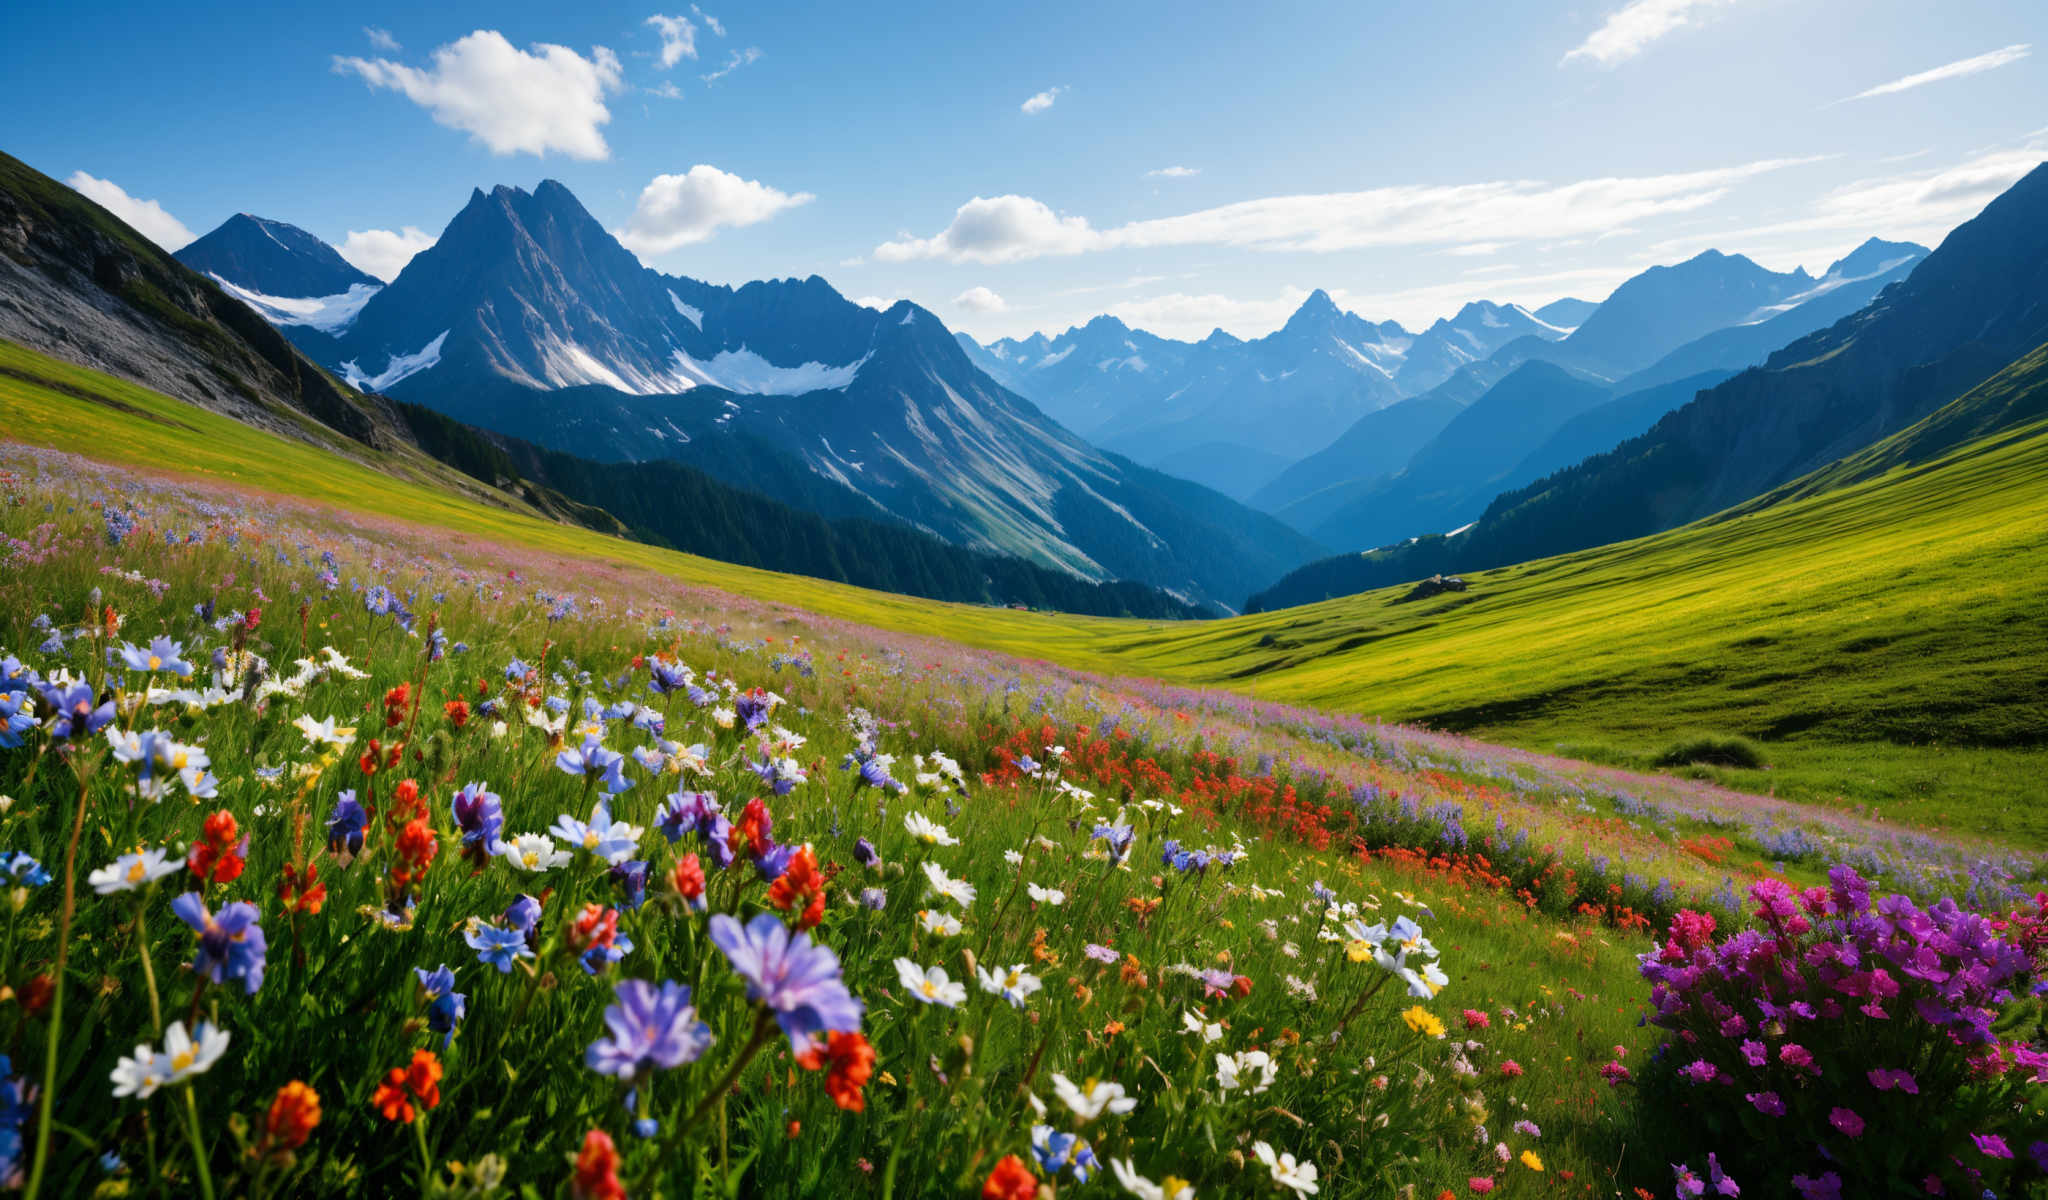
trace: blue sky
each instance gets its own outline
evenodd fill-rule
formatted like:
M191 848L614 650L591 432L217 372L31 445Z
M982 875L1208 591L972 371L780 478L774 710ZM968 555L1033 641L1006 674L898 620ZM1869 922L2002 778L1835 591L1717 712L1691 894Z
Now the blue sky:
M2048 153L2048 5L2027 0L1590 0L1576 4L1200 3L842 5L367 4L329 15L200 0L188 5L33 6L10 17L9 90L40 100L0 112L0 147L97 198L169 244L244 210L302 225L382 275L442 229L475 187L559 178L653 267L719 282L820 273L851 298L913 299L980 337L1060 329L1104 310L1169 336L1270 331L1315 287L1364 315L1420 325L1474 297L1537 304L1569 293L1596 299L1632 272L1714 247L1781 268L1824 265L1871 234L1933 242Z

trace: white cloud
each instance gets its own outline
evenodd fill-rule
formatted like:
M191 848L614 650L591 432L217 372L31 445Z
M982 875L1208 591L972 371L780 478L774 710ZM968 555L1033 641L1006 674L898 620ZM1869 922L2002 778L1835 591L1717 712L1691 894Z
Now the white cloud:
M1268 197L1098 231L1081 216L1061 216L1041 201L1024 196L975 197L959 207L948 227L930 238L905 236L877 247L873 257L886 263L929 258L958 262L999 263L1120 248L1208 245L1275 251L1325 252L1377 247L1508 242L1596 235L1652 216L1698 211L1720 200L1737 182L1815 159L1775 159L1722 168L1654 176L1591 179L1562 184L1522 181L1384 187L1361 192Z
M960 308L973 313L986 314L1004 312L1008 307L1006 302L999 294L984 286L974 286L954 297L953 304Z
M757 181L748 180L706 164L696 164L685 173L657 175L641 192L626 228L616 233L621 243L644 258L666 254L682 246L706 240L721 226L742 227L765 221L783 210L808 203L816 197L807 192L787 193Z
M1733 0L1633 0L1621 8L1609 14L1603 24L1564 57L1563 62L1588 59L1602 66L1612 66L1637 56L1653 43L1666 35L1703 22L1708 10L1728 4Z
M1871 235L1935 245L1954 227L1976 215L1989 202L2038 165L2048 149L2038 137L2018 146L1991 150L1947 167L1858 180L1834 188L1812 202L1805 214L1767 224L1688 235L1656 243L1651 249L1668 255L1713 246L1724 249L1760 247L1773 240L1809 247L1821 242L1847 249Z
M196 238L191 230L164 209L156 200L135 198L110 180L97 178L81 170L69 176L67 183L81 194L104 208L165 250L177 250Z
M645 24L656 29L661 42L658 60L661 68L668 69L684 58L697 59L694 24L687 17L656 14L646 18Z
M646 89L648 93L661 98L675 100L683 99L685 94L674 82L666 80L656 86Z
M705 23L706 28L717 37L723 38L726 34L726 28L719 19L706 13L696 5L692 4L691 9L694 14Z
M853 301L858 305L880 311L885 311L893 305L894 301L876 296L864 296Z
M1064 87L1055 87L1035 94L1025 100L1020 107L1021 112L1028 115L1044 111L1053 106L1059 94L1064 91Z
M402 44L388 31L378 27L364 27L363 32L373 49L388 53L397 53L402 51Z
M423 70L390 60L336 56L333 63L336 73L357 75L372 87L397 91L431 112L438 124L468 132L495 154L560 152L577 159L602 160L610 154L599 128L611 119L603 97L623 86L620 64L614 52L598 45L588 59L565 46L539 43L522 52L497 31L479 30L434 51L432 67Z
M1146 177L1183 178L1191 177L1200 174L1200 169L1177 165L1146 171Z
M1929 84L1986 72L2025 59L2030 53L2030 44L2012 45L1980 55L1960 60L1901 78L1866 90L1848 98L1845 102L1899 93Z
M763 53L756 47L748 47L743 50L733 50L723 66L700 78L707 84L711 84L739 69L759 60Z
M416 254L432 246L437 238L413 226L404 226L401 231L379 230L349 230L337 251L344 259L366 273L388 282L395 278Z
M1448 255L1460 257L1475 257L1492 255L1507 247L1507 242L1475 242L1451 247L1443 252Z

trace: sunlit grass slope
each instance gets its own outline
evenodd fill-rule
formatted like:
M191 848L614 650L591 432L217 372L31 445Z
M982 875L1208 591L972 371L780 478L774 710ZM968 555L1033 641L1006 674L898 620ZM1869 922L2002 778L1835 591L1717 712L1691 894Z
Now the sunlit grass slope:
M668 571L687 580L875 625L1085 667L1230 688L1265 697L1477 731L1491 738L1641 764L1686 732L1742 733L1764 740L1769 770L1716 770L1732 785L1810 799L1871 803L1899 818L2048 837L2040 751L2048 718L2048 419L2036 418L1814 495L1650 538L1470 576L1470 591L1411 602L1396 588L1268 614L1199 624L1122 622L942 604L722 564L616 540L450 495L238 424L119 381L0 343L0 434L109 460L162 468L443 528L456 538L493 539ZM2048 381L2048 354L2036 353L1993 382L2007 403Z

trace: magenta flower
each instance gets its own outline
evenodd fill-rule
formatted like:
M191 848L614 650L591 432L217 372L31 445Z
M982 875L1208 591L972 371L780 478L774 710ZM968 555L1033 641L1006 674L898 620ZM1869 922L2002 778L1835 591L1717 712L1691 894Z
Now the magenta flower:
M1704 1084L1713 1082L1718 1074L1718 1069L1710 1062L1703 1058L1697 1059L1680 1070L1680 1074L1695 1084Z
M1789 1066L1799 1069L1814 1069L1814 1074L1819 1074L1818 1069L1813 1068L1813 1058L1812 1053L1798 1043L1788 1043L1780 1047L1779 1055L1780 1061Z
M1829 1115L1829 1124L1850 1138L1860 1137L1864 1131L1865 1121L1851 1109L1837 1106L1832 1109Z
M2001 1135L1970 1134L1971 1138L1978 1151L1990 1157L2005 1159L2013 1159L2013 1153Z
M1902 1069L1873 1069L1867 1073L1870 1084L1880 1091L1895 1089L1914 1095L1920 1094L1917 1082L1909 1071Z
M1761 1114L1773 1117L1783 1117L1787 1110L1782 1098L1774 1091L1747 1093L1746 1098Z
M1752 1067L1762 1067L1766 1064L1768 1056L1767 1048L1762 1042L1754 1040L1746 1040L1741 1043L1740 1049L1745 1061Z

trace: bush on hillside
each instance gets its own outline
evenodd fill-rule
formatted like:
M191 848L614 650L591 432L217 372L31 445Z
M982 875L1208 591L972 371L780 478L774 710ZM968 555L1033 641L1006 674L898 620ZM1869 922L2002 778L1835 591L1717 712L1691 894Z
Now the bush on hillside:
M1752 740L1738 735L1698 734L1683 737L1664 748L1654 760L1655 765L1662 767L1681 767L1696 764L1754 769L1760 769L1768 765L1762 748Z

